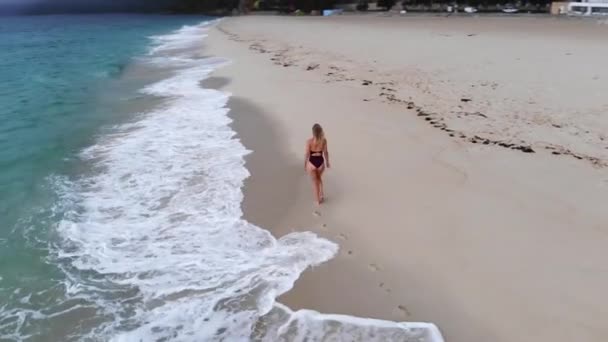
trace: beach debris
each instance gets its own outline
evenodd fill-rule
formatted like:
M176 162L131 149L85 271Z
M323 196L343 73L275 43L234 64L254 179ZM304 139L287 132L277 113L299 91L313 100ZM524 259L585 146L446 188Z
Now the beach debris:
M488 117L484 114L480 112L472 112L474 113L465 112L464 115L467 116L477 116L485 118L486 118Z
M253 42L249 47L250 50L256 51L260 53L268 53L269 51L265 49L263 45L258 42Z
M531 147L527 146L528 147L522 147L520 150L525 153L535 153L535 152Z
M398 310L402 312L405 316L411 316L411 314L405 305L398 305Z
M372 84L373 82L369 80L363 80L362 85L367 86Z
M512 149L517 150L519 150L525 153L535 153L535 151L529 146L525 146L519 145L521 146L516 146L512 147Z
M464 103L472 101L472 99L468 98L461 98L460 101L462 102L466 102Z
M319 64L317 63L312 63L308 65L306 69L308 71L314 70L318 68L319 66Z

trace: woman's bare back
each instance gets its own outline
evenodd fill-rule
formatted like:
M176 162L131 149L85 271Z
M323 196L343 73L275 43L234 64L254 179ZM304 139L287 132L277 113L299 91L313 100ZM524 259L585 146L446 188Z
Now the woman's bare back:
M326 143L326 139L324 138L323 137L322 141L318 142L313 138L310 138L308 141L309 150L312 152L323 152L325 148Z

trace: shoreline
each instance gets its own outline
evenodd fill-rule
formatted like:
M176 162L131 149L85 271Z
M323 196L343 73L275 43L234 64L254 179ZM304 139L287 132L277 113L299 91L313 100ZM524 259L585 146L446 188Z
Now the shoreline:
M606 198L601 170L573 159L559 158L547 153L529 153L458 141L417 116L417 109L395 104L358 80L389 73L394 56L383 55L387 60L361 62L371 57L352 43L342 43L354 60L348 60L314 39L331 27L357 34L346 18L331 19L306 33L301 18L256 17L227 19L212 30L204 44L208 52L232 59L234 63L215 72L213 78L204 84L232 92L234 100L229 103L232 125L245 147L254 151L245 158L251 177L246 180L243 205L244 218L280 237L291 231L311 231L340 244L340 252L334 259L307 271L297 280L293 289L277 300L295 310L303 309L396 321L423 321L436 323L448 341L568 341L570 336L585 336L581 340L599 341L604 331L598 319L601 309L590 302L608 280L599 274L594 282L579 273L579 264L595 270L600 265L604 236L601 222L608 222L600 207ZM320 218L313 216L311 188L301 164L304 142L313 123L319 120L327 130L333 167L326 175L327 200ZM585 287L587 292L569 300L586 309L571 313L560 299ZM374 22L389 34L394 30L379 17L360 23L362 29ZM400 81L390 86L398 95L414 93ZM275 32L290 31L290 45L276 36ZM332 62L316 62L314 54L322 54ZM588 329L575 323L583 320L595 328ZM577 184L564 184L563 179L577 179ZM562 329L555 329L553 321L563 322ZM375 69L371 76L361 65ZM552 280L561 280L557 287Z
M242 204L243 215L250 223L273 232L277 231L287 212L297 206L297 202L292 193L298 193L302 185L302 177L297 177L300 167L280 147L280 142L283 138L278 130L275 122L265 114L263 109L249 99L232 94L229 99L226 107L230 109L228 116L232 121L230 127L237 133L237 137L241 142L251 153L245 156L245 165L251 174L245 181L243 189L244 196ZM221 73L225 67L217 70L208 78L201 81L201 87L221 90L230 85L230 78L222 76L214 76ZM274 184L272 191L273 198L270 205L257 199L268 191L266 184ZM282 230L280 235L273 234L277 238L290 231ZM266 195L263 199L268 199Z

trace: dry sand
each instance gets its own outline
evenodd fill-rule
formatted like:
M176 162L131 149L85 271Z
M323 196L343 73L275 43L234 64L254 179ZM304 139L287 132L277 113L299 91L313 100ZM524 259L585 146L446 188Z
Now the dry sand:
M280 301L294 308L403 321L429 321L437 324L449 342L605 341L608 335L608 153L608 26L589 21L542 18L467 18L347 16L328 18L247 17L224 20L205 40L206 53L233 59L233 64L216 72L205 84L232 92L231 115L242 142L253 151L246 163L252 174L245 187L245 218L279 236L294 230L311 230L340 244L340 254L329 262L306 272ZM303 168L304 143L314 122L322 123L327 133L333 168L326 173L326 201L319 217L314 216L312 190Z

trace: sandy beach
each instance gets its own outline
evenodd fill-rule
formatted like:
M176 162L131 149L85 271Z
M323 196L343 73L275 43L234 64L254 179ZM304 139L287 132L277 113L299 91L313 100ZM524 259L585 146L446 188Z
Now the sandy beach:
M205 54L231 59L233 63L215 72L203 85L232 93L229 112L242 143L253 152L246 158L251 177L246 181L243 209L247 220L280 236L293 231L312 231L341 245L339 255L323 265L306 271L292 290L278 300L291 308L392 320L436 323L449 342L605 341L608 334L608 265L608 66L608 26L585 20L559 20L554 18L442 17L385 17L373 15L307 18L256 16L224 19L211 30L205 42ZM316 217L310 181L304 171L304 144L315 121L321 123L326 130L333 167L325 174L327 200Z

